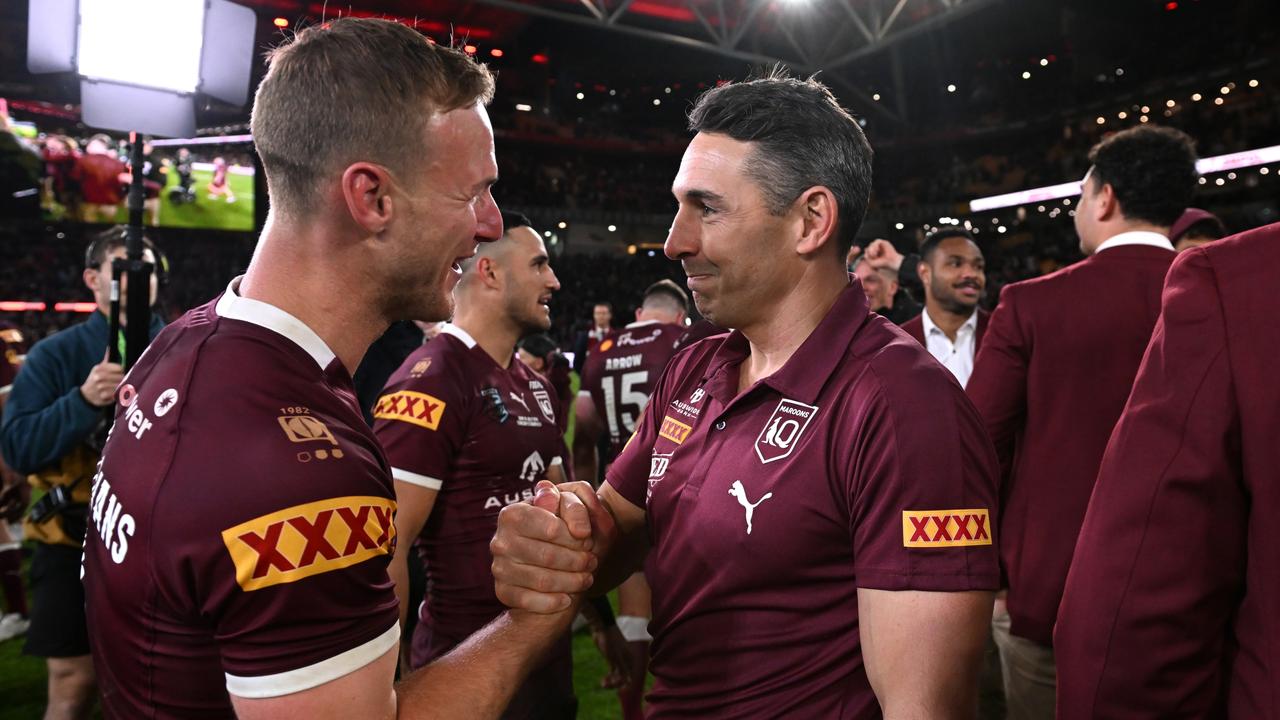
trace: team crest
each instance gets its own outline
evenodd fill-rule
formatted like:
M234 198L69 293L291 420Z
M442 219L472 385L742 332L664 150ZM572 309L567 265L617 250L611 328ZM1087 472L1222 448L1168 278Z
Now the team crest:
M409 376L413 378L417 378L425 374L431 365L433 359L429 358L425 358L415 363L410 370Z
M543 415L552 424L556 423L553 405L548 392L544 389L535 389L532 392Z
M789 457L819 408L788 399L782 399L761 431L755 446L756 453L761 462L766 464Z

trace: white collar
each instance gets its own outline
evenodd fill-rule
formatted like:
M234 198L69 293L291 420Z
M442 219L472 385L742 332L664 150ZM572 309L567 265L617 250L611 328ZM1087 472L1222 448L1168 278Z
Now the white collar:
M233 279L215 306L215 312L220 317L242 321L262 327L283 336L296 344L313 358L322 370L327 368L336 356L328 346L312 329L286 311L264 302L239 296L237 291L243 276Z
M477 341L468 333L457 325L450 323L445 323L440 330L440 334L446 334L451 335L459 339L469 349L473 348L477 345Z
M926 337L931 333L935 332L946 335L932 320L927 307L922 311L921 316L924 333ZM957 329L957 336L959 335L959 331L967 329L975 332L978 316L977 307L968 319Z
M1145 231L1130 231L1115 235L1100 244L1094 252L1096 254L1104 250L1125 245L1143 245L1161 248L1173 252L1174 248L1167 236L1155 232Z
M659 320L653 320L637 321L626 325L624 328L628 330L652 325L659 324Z

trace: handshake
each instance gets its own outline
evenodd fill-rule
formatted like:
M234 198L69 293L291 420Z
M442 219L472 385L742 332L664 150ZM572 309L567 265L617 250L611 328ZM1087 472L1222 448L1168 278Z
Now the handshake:
M597 571L618 538L618 528L613 515L589 484L581 481L555 485L545 480L538 483L532 501L507 506L500 512L496 533L489 546L493 556L492 570L497 598L511 609L541 614L555 614L568 610L576 611L584 595L596 582Z

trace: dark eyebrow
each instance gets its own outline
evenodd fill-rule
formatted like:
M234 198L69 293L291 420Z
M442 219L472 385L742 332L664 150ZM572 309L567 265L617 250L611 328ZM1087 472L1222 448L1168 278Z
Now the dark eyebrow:
M724 200L723 196L709 190L699 189L692 189L685 191L684 196L686 198L703 202L709 201L716 203Z
M532 258L531 265L537 265L547 263L549 263L549 256L545 254L540 254Z

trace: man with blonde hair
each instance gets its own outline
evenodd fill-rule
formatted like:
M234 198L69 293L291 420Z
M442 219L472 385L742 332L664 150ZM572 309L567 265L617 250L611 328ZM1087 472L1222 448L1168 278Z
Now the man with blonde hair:
M490 191L497 178L492 132L485 108L494 88L489 72L459 51L433 44L408 27L381 20L344 19L306 29L269 56L270 68L255 97L251 126L267 178L272 207L248 271L215 300L190 312L160 335L119 387L117 419L93 484L84 569L89 624L106 717L375 718L412 717L496 717L537 658L566 628L576 610L573 599L552 615L504 614L450 654L392 689L401 628L387 566L396 546L394 490L386 458L356 405L350 375L373 340L395 319L441 320L449 316L460 263L502 233L502 221ZM590 558L568 535L589 533L581 508L560 507L572 517L557 552L587 568Z

